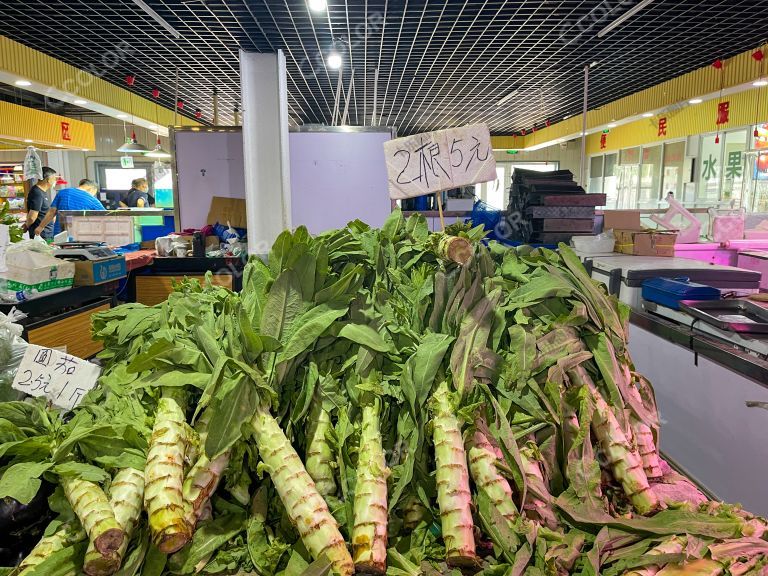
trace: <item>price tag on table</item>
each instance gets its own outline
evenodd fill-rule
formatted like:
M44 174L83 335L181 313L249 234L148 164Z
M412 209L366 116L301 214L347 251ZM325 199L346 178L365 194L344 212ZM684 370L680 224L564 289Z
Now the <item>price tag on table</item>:
M29 344L22 360L11 387L34 397L46 397L56 406L63 409L70 410L79 404L83 396L95 386L101 369L95 364L57 350Z

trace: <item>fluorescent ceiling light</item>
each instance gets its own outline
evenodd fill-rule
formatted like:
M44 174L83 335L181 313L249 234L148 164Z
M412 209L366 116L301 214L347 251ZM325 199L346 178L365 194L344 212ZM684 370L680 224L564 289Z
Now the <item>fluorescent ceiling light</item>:
M647 6L653 2L653 0L643 0L626 12L622 14L615 20L598 32L597 37L601 38L608 34Z
M327 60L327 64L329 68L333 69L337 69L341 68L342 64L342 57L338 52L334 50L328 55Z
M23 87L31 86L31 82L26 80L17 80L16 82L15 80L15 85Z
M55 144L55 147L58 148L63 148L63 145L61 144Z
M693 105L702 103L703 101L703 100L699 98L690 99L688 103Z
M503 97L497 102L497 106L500 106L504 104L510 100L516 95L518 94L519 90L520 89L516 88Z
M589 64L589 68L593 68L596 67L599 63L598 61L594 61Z
M760 80L756 80L753 84L753 86L757 87L761 87L768 86L768 80L764 79L758 79Z
M74 104L79 105L83 105L88 104L88 101L83 99L76 99L75 101L74 99Z
M327 6L326 0L308 0L308 5L309 9L315 12L320 12L325 10Z
M88 152L89 150L88 148L84 148L80 150L82 150L82 152Z
M128 117L128 115L124 114L117 114L116 118L117 117L119 119L127 119Z
M31 143L34 141L30 139L25 139L24 142L27 143Z
M645 118L649 118L653 117L653 113L648 112L648 113L641 114L643 115L641 116Z
M163 18L154 10L149 6L142 0L133 0L135 4L139 7L172 35L176 38L181 38L181 34L174 28Z
M571 115L565 115L563 118L563 120L565 120L571 117Z
M614 128L618 125L614 123L610 123L606 126L608 126L608 128Z

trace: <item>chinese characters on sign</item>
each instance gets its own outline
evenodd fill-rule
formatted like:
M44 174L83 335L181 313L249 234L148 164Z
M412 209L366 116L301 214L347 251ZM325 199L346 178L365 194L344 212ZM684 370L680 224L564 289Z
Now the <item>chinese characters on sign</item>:
M717 125L725 124L729 122L729 101L725 101L718 104L717 117Z
M728 152L727 164L725 170L725 178L730 179L741 178L743 173L742 153L738 151Z
M69 131L70 127L70 123L68 122L61 122L61 139L65 141L71 141L71 137Z
M716 165L717 165L717 161L712 154L709 154L707 159L703 161L703 166L702 179L707 180L716 179L718 176Z
M606 149L607 145L607 134L603 133L600 138L600 148L601 150Z
M388 175L390 199L405 199L472 184L497 180L496 166L492 150L489 131L486 125L479 124L465 127L436 131L392 140L384 143L384 149Z
M668 135L667 134L667 118L665 117L660 117L658 123L658 134L657 134L659 137Z
M12 385L13 388L35 397L45 396L54 405L62 409L70 410L79 404L83 396L94 387L101 371L96 365L78 358L55 350L34 345L28 345Z

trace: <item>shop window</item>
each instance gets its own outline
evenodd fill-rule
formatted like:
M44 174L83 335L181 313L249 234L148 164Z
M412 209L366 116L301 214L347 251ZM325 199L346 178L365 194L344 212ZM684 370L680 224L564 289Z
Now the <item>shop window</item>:
M708 207L717 204L720 198L720 178L722 174L722 163L723 137L716 143L716 134L708 134L701 137L700 153L698 161L698 183L695 201L696 207Z
M664 148L662 186L662 197L665 198L669 193L673 193L676 199L683 200L683 174L685 159L685 141L678 142L666 143Z
M104 168L104 180L102 186L108 190L123 190L127 191L131 189L131 183L134 179L141 178L147 178L147 170L143 168L126 169L120 168Z
M744 205L748 211L757 212L768 212L768 122L756 126L752 129L757 132L757 136L752 138L752 148L747 152L744 177Z
M621 150L619 156L619 164L616 170L616 181L617 193L616 208L621 209L629 209L637 207L640 176L640 147L635 147Z
M612 154L606 154L604 158L603 177L603 188L602 192L606 194L606 207L615 208L617 200L617 184L616 173L618 154L614 153Z
M603 188L603 156L593 156L590 161L589 186L588 193L601 193Z
M643 147L642 152L642 159L640 175L640 190L638 200L638 208L657 208L659 204L662 161L662 145Z
M747 139L747 130L738 130L740 131L729 132L724 135L724 147L722 181L722 193L720 198L721 202L729 203L733 202L737 206L741 205L743 187L744 183L745 161L745 155Z

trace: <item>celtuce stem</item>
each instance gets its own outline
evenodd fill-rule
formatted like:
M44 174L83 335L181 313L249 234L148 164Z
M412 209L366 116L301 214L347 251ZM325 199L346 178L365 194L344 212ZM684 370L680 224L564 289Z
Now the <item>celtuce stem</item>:
M435 449L437 492L437 498L440 511L443 538L446 548L446 562L452 566L471 566L475 564L476 557L471 510L471 497L466 456L459 422L451 407L447 383L443 382L439 385L432 398L433 424L434 429L433 438Z
M148 517L152 540L161 552L168 554L178 551L192 538L192 528L187 519L187 509L183 497L184 461L186 446L186 421L183 409L171 393L164 393L158 404L156 417L149 448L145 473L145 487L144 502Z
M94 547L103 555L111 554L120 548L125 538L125 533L115 517L114 513L106 496L100 486L92 482L73 477L63 477L60 482L68 500Z
M119 569L126 552L131 536L139 520L142 510L142 504L144 489L144 473L132 468L126 468L120 470L115 476L110 487L110 504L114 512L115 518L125 532L125 538L119 549L108 555L102 555L90 542L84 561L83 571L90 576L109 576Z
M43 537L20 564L17 569L16 576L24 576L32 571L35 567L39 565L49 556L54 553L80 541L86 539L86 533L79 525L67 523L61 526L56 532L49 536Z
M336 485L333 466L334 458L333 450L327 439L327 433L333 428L329 412L323 408L322 399L315 397L310 416L310 426L308 434L309 441L306 456L306 468L313 480L319 493L324 497L336 495Z
M468 457L470 473L478 490L484 493L502 516L510 523L514 523L519 514L512 498L512 490L507 480L499 472L496 465L499 455L484 433L476 428L468 442Z
M251 420L260 456L271 477L276 490L292 522L296 527L304 544L314 559L325 554L331 562L335 573L342 576L352 575L355 571L354 564L335 520L331 514L325 501L316 489L314 482L305 469L299 457L275 419L264 410L259 410Z
M357 572L373 574L384 574L386 570L387 542L387 478L389 474L385 459L379 426L380 406L378 400L373 404L362 408L362 427L354 502L354 527L352 536L353 558Z
M660 461L654 440L652 430L648 425L633 417L630 424L643 465L644 471L648 478L661 478L663 474L660 465Z

